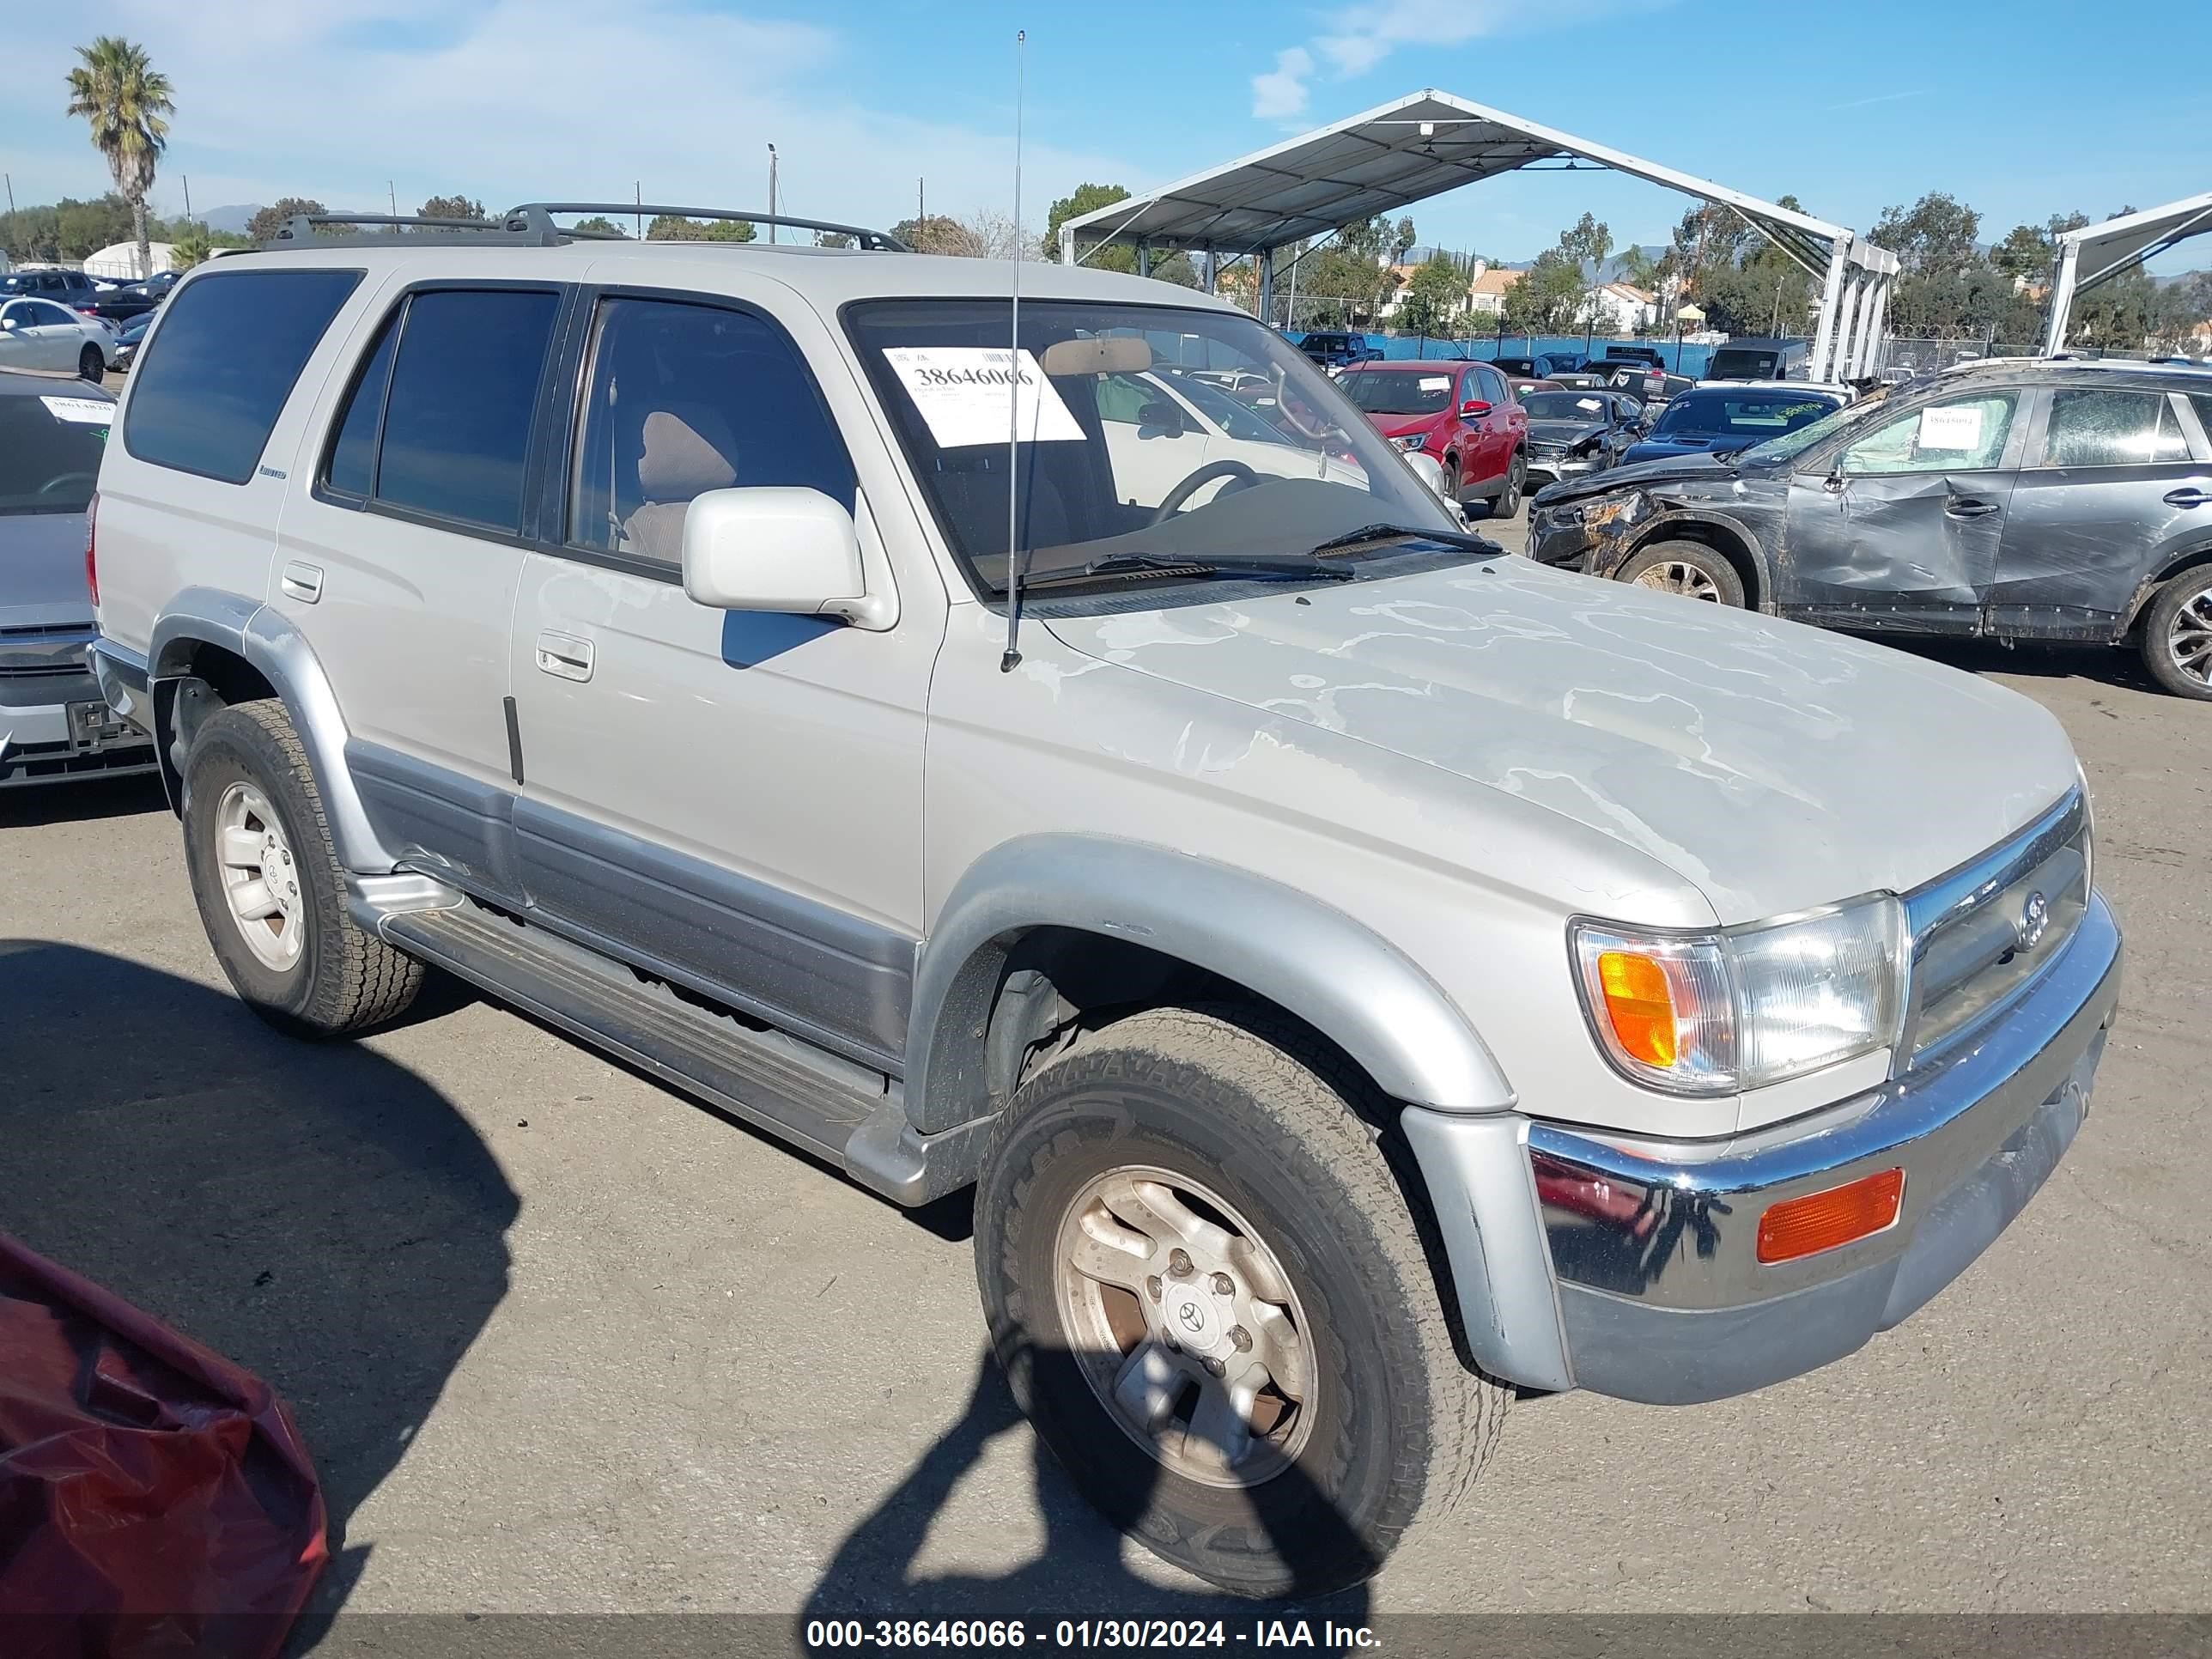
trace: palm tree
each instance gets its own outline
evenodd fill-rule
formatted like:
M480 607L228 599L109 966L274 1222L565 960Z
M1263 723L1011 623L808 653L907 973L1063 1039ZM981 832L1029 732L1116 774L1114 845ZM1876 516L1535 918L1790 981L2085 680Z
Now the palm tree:
M165 147L169 125L163 117L173 112L169 78L152 70L145 49L118 36L102 36L77 51L82 64L67 74L70 96L67 114L88 119L93 143L106 158L116 188L131 204L141 279L151 274L145 202L155 176L157 158Z

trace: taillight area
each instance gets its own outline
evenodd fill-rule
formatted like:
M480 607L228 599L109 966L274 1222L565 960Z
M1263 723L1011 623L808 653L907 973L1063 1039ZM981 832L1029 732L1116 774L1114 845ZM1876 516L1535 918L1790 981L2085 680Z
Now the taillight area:
M87 507L87 541L85 551L85 568L87 581L92 603L96 610L100 602L96 552L96 518L99 498L96 490L91 496Z

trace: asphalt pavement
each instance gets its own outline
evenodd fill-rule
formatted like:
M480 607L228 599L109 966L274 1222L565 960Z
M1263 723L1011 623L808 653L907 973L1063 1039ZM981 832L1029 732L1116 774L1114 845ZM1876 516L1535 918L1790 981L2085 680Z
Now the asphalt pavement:
M0 1225L259 1371L291 1401L329 1487L338 1548L317 1611L950 1612L997 1585L1063 1610L1202 1609L1215 1603L1094 1520L1020 1425L983 1353L965 1216L957 1202L904 1214L812 1163L510 1012L445 986L403 1024L356 1044L307 1047L275 1036L230 1000L208 951L159 789L131 784L0 798L0 935L33 943L0 956ZM1644 1408L1577 1395L1518 1403L1475 1493L1455 1516L1408 1541L1360 1603L1373 1611L2136 1611L2204 1609L2212 1575L2212 1256L2199 1208L2212 1188L2212 1038L2203 1014L2212 979L2212 708L2161 697L2118 654L1973 649L1940 654L2038 698L2062 718L2085 759L2099 814L2099 876L2130 933L2128 983L2088 1122L2053 1182L1986 1256L1916 1318L1845 1362L1753 1396L1693 1409Z

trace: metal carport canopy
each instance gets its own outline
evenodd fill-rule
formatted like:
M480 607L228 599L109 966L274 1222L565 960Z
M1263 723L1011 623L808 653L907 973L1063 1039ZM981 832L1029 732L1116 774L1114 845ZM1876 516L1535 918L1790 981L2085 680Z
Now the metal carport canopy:
M1076 264L1085 251L1110 240L1228 257L1259 256L1267 290L1273 250L1507 172L1583 161L1729 208L1825 283L1814 374L1826 376L1827 353L1842 322L1848 363L1870 347L1881 298L1897 261L1846 228L1577 137L1432 89L1425 89L1139 197L1122 200L1063 223L1060 249L1062 263ZM1862 290L1868 294L1859 341L1853 335ZM1852 309L1839 317L1839 302L1849 299Z
M2187 238L2212 231L2212 192L2208 192L2058 234L2045 349L2046 356L2062 349L2075 295L2118 276Z

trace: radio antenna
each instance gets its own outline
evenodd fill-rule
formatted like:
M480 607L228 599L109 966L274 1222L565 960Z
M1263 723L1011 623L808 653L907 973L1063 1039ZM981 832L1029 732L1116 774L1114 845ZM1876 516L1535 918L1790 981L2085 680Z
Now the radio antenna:
M1025 556L1021 549L1018 504L1019 449L1018 415L1021 359L1019 322L1021 244L1021 167L1023 106L1025 73L1025 30L1017 30L1017 88L1014 162L1012 309L1008 377L1009 396L1008 621L1006 643L1000 663L1001 672L1011 672L1021 661L1018 638L1022 611L1022 581Z

